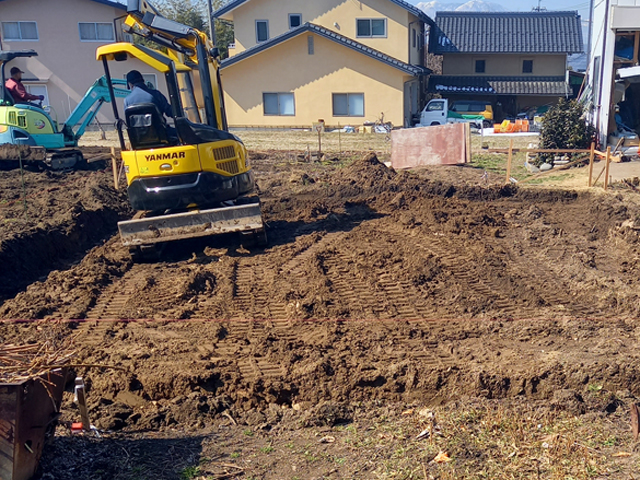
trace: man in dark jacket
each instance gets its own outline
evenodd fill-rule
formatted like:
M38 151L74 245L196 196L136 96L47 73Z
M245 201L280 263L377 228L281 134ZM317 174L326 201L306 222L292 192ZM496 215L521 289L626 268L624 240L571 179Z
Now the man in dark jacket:
M152 103L158 107L159 111L168 117L172 117L173 115L171 106L165 96L160 91L149 88L145 85L144 79L141 73L136 70L132 70L127 74L126 79L130 89L131 89L131 93L125 98L124 103L125 109L130 106L135 105Z

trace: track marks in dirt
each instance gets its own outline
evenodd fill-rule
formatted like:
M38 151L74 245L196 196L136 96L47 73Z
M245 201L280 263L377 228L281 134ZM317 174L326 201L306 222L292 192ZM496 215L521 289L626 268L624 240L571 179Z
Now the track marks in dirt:
M174 305L176 299L179 295L170 273L164 272L163 277L155 278L155 268L145 264L134 264L124 275L106 287L96 301L94 305L86 314L85 318L89 320L110 320L128 318L139 318L138 309L134 305L134 300L139 300L138 295L145 295L144 309L149 309L150 312L165 309Z
M138 269L135 268L125 273L120 279L110 284L98 298L94 306L86 313L86 319L90 320L113 319L121 318L120 316L124 307L136 290L138 286L139 278Z

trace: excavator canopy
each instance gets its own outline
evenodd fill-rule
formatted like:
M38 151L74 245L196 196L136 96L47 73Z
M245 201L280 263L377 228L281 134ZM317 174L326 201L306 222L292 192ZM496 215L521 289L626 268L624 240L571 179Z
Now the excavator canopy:
M173 62L176 72L190 72L192 69L180 62L159 51L151 49L141 45L135 45L130 43L122 42L97 47L96 56L98 61L106 60L111 61L125 61L131 58L136 58L152 68L160 72L165 74L171 71L171 63Z

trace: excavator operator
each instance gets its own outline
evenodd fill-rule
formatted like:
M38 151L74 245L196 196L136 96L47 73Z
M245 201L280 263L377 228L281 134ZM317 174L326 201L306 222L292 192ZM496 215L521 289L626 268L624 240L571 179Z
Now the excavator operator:
M162 114L173 119L173 112L170 104L164 95L159 91L148 87L145 83L142 74L136 70L132 70L127 74L126 79L131 92L124 100L125 112L128 107L143 104L154 104ZM173 140L177 139L177 133L174 127L166 124L166 121L164 121L165 128L168 135Z
M15 104L25 104L34 106L40 108L40 106L29 102L33 100L38 100L42 101L45 97L41 95L33 95L27 92L26 89L22 83L22 74L25 73L17 67L13 67L10 71L11 77L5 82L5 86L13 98Z
M132 70L127 74L126 79L131 92L124 100L124 104L125 110L128 106L143 104L154 104L158 107L159 111L168 117L172 118L172 109L167 99L160 91L151 89L146 86L142 74L136 70Z

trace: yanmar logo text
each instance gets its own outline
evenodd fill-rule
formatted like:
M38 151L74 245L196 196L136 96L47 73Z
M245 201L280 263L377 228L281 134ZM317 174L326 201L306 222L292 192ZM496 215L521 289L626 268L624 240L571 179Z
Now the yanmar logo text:
M186 152L174 152L172 153L157 154L145 155L146 161L160 161L167 160L182 159L186 158Z

